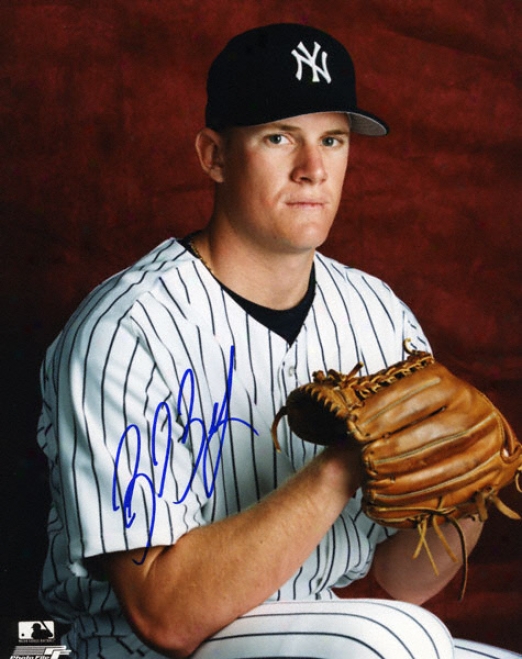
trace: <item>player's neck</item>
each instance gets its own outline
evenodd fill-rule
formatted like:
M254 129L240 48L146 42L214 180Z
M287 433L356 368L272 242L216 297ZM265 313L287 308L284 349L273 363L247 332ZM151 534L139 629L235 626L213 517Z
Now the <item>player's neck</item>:
M307 292L314 253L313 251L303 254L276 254L257 248L231 236L215 235L211 228L208 227L194 236L191 242L194 250L214 276L224 285L239 295L260 305L274 309L289 309L298 304Z

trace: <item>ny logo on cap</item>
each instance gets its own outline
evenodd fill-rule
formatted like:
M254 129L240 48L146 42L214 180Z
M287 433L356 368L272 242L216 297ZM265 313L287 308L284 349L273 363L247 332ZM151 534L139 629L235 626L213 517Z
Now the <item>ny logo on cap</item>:
M291 51L297 62L298 67L296 74L296 78L301 81L303 72L303 63L311 67L313 73L312 82L319 82L320 80L319 75L322 75L325 80L329 83L331 83L331 79L326 62L328 55L326 51L322 51L322 56L321 67L317 62L317 58L321 50L321 46L315 41L313 54L309 52L301 41L297 46L298 47Z

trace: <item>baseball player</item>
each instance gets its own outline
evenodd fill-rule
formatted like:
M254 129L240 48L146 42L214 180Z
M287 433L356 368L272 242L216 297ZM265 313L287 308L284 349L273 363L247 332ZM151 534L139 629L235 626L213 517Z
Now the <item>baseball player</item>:
M177 657L244 659L251 657L441 659L516 656L511 652L453 639L441 621L420 606L452 579L459 566L433 541L438 577L425 557L410 560L418 539L413 530L393 531L375 524L361 511L361 464L356 450L306 444L280 424L281 453L274 450L269 426L291 390L309 380L312 370L333 368L346 373L360 360L369 373L402 359L406 337L416 349L428 349L427 340L411 312L381 280L327 258L316 251L326 238L337 211L347 164L351 133L385 135L388 127L379 119L357 107L353 63L342 45L325 33L302 25L280 24L252 30L233 39L214 62L209 73L206 127L197 135L196 148L203 169L215 183L215 206L206 228L182 240L168 239L131 267L104 282L88 296L49 349L42 370L43 407L38 439L49 460L52 502L49 520L49 548L41 585L41 598L52 617L70 627L64 640L78 658ZM370 570L392 598L388 600L338 599L333 589L363 578ZM462 526L470 550L478 540L482 523L464 519ZM458 546L451 527L445 533L451 545Z

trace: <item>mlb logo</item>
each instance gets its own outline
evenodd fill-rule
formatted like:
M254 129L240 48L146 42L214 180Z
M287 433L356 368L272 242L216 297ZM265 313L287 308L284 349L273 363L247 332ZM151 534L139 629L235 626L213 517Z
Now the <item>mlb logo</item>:
M19 640L27 642L44 641L55 641L55 636L54 621L46 621L40 620L38 621L23 621L18 623L18 632Z

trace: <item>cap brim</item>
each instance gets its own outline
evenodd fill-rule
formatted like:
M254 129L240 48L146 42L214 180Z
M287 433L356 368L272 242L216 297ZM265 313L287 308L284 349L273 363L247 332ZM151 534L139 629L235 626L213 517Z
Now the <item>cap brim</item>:
M388 134L389 130L388 126L383 121L371 114L361 111L355 112L351 111L347 113L350 118L350 122L351 130L356 133L371 136L383 136Z

